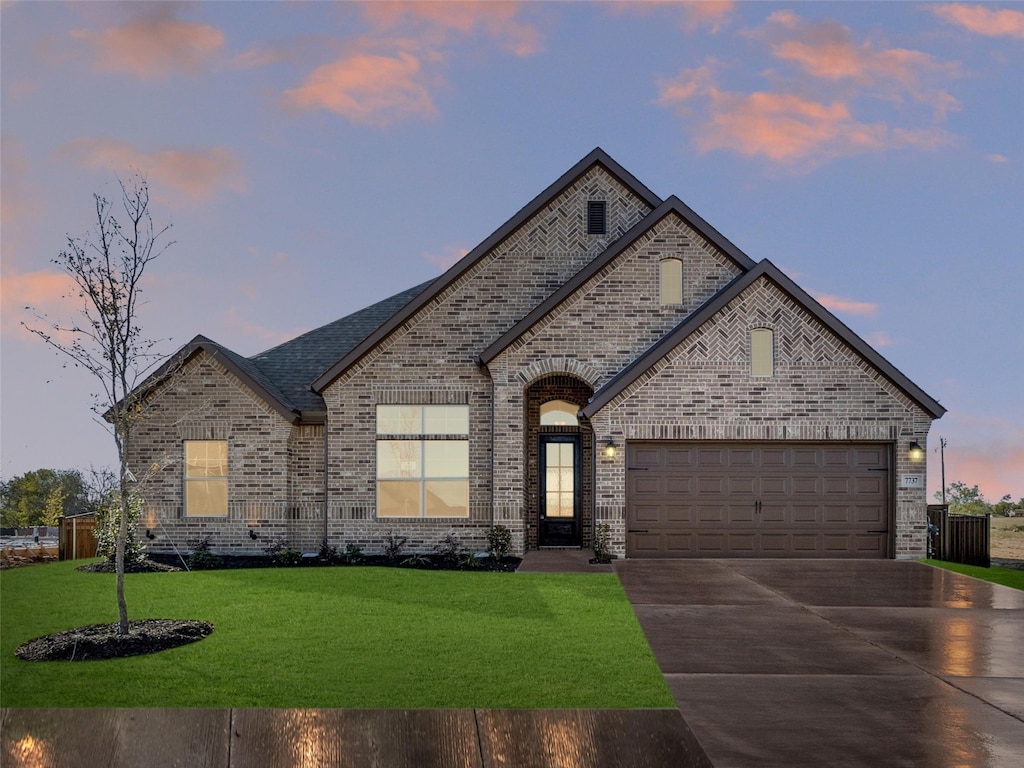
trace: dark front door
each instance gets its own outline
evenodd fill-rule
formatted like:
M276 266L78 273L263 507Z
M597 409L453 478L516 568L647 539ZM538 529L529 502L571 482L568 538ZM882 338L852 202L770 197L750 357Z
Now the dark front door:
M548 435L540 437L540 516L539 545L544 546L578 546L580 542L579 509L580 465L580 438L575 435Z

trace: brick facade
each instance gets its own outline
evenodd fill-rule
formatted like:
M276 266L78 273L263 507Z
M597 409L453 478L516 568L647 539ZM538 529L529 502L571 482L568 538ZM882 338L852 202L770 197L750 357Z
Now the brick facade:
M637 192L598 164L567 184L321 390L327 417L310 424L268 405L265 396L208 353L199 354L153 393L137 431L130 459L145 502L142 525L156 534L155 550L187 549L189 540L207 536L216 551L253 552L278 538L306 551L318 549L322 540L342 549L349 542L377 552L390 531L408 538L406 552L428 552L453 528L469 548L484 549L487 529L496 522L510 527L517 552L537 545L540 434L567 431L581 436L581 543L589 545L595 521L611 525L613 552L625 553L625 442L633 440L869 441L891 443L896 462L893 475L924 474L923 462L911 464L906 447L912 439L924 447L933 415L802 305L767 279L759 278L578 427L539 427L539 407L546 400L563 399L584 408L591 397L749 269L752 263L701 222L695 224L676 209L654 220L649 196ZM376 406L382 404L459 404L469 408L469 519L376 519ZM229 510L226 518L190 519L182 511L182 440L226 439L229 449ZM925 490L896 489L894 514L896 557L922 557L925 537ZM749 330L756 327L774 331L775 372L772 378L753 378L749 371ZM683 261L683 303L661 306L658 268L665 257ZM477 357L572 279L574 287L486 361ZM586 235L586 209L588 200L607 200L608 234ZM609 438L621 449L611 459L600 451ZM607 250L621 237L624 247Z

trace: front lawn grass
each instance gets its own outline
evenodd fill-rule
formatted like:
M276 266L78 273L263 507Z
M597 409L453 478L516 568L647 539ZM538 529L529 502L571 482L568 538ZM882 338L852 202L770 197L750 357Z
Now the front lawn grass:
M14 656L15 648L29 639L78 626L116 621L114 575L74 571L81 560L3 571L0 584L0 706L102 707L593 708L672 707L673 700L616 576L607 574L543 574L442 572L367 567L233 570L126 575L126 589L130 618L176 618L205 620L215 624L214 634L199 642L148 656L88 662L24 662Z
M924 559L924 563L958 573L1024 591L1024 571L997 566L992 566L988 568L930 559Z

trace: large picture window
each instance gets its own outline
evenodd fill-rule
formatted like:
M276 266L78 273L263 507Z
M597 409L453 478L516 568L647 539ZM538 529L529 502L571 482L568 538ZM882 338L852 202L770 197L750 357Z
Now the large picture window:
M377 413L377 517L436 518L469 516L469 487L468 406L406 406L378 405Z
M227 441L215 440L184 440L184 494L185 498L184 515L190 517L223 517L228 515L228 448Z

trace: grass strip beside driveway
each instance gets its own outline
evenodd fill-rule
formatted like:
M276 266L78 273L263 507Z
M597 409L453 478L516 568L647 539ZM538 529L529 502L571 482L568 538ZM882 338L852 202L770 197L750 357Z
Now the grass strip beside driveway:
M614 574L530 574L445 572L365 567L235 570L126 575L126 589L130 618L197 618L215 624L215 632L200 642L148 656L91 662L24 662L13 656L18 645L35 637L88 624L117 621L113 575L75 572L77 561L4 571L0 580L0 705L5 706L60 707L359 707L597 708L672 707L673 701L630 606Z
M932 566L941 568L972 577L1024 591L1024 571L1015 569L996 566L986 567L967 565L931 559L926 559L921 561Z

